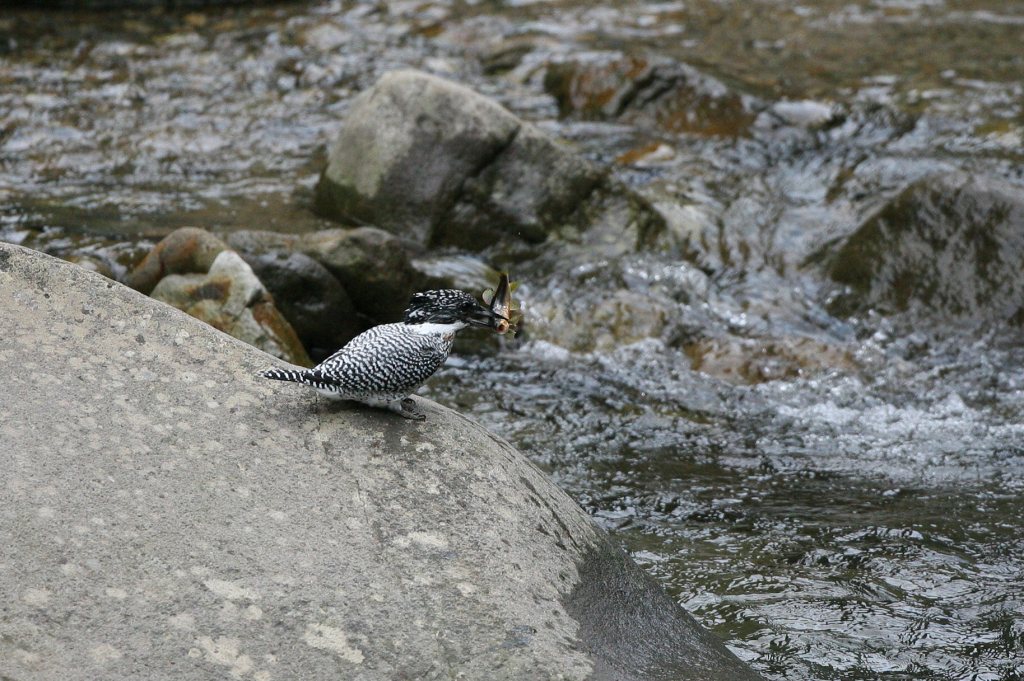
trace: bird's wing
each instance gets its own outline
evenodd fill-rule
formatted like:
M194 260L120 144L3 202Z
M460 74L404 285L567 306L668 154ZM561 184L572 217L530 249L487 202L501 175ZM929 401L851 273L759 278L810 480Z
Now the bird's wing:
M446 348L434 338L410 332L398 325L385 325L371 329L359 336L315 368L311 372L318 380L338 386L345 394L404 394L409 393L438 370L447 357Z

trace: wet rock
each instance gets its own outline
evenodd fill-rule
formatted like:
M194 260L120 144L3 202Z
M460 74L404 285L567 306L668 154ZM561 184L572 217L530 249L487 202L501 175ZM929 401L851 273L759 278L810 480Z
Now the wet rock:
M654 127L670 132L728 136L744 135L756 117L757 101L752 97L733 91L722 83L685 64L665 59L614 53L591 53L585 56L549 64L544 79L545 89L556 98L562 115L592 120L613 120L636 125Z
M14 332L0 335L0 382L5 388L5 417L0 424L0 534L4 539L0 590L6 597L0 642L0 678L122 681L172 673L183 681L214 678L327 680L462 679L753 681L759 678L690 617L560 490L518 451L471 420L422 399L427 421L415 424L384 411L326 405L313 391L256 378L271 358L114 282L27 249L0 243L0 324Z
M844 120L845 115L841 107L835 104L810 100L784 100L774 103L764 111L764 115L772 116L783 124L810 129L820 129Z
M645 339L662 337L673 315L673 304L654 297L625 289L620 289L602 297L597 303L582 307L566 300L551 300L531 301L528 319L531 339L542 340L576 352L606 351Z
M827 271L835 281L848 285L851 293L838 299L834 311L844 313L871 308L891 312L911 309L939 321L953 319L1024 323L1024 277L1020 265L1024 257L1024 202L1020 188L1000 180L957 173L930 177L912 184L853 233L827 259Z
M593 164L561 147L534 126L521 122L512 142L474 174L466 178L460 193L449 211L433 230L432 242L436 244L450 244L472 249L482 249L504 234L529 242L541 242L555 229L568 222L577 222L572 218L601 184L604 172Z
M422 276L426 282L425 288L458 288L472 293L476 295L487 288L496 286L499 278L499 272L489 265L476 257L464 254L451 254L449 255L433 255L412 260L412 265Z
M292 327L276 308L272 297L246 262L233 250L224 250L216 257L206 274L170 274L161 279L151 293L151 297L175 307L221 331L275 356L295 364L311 366L311 361Z
M228 248L223 241L203 229L187 227L176 230L159 242L140 264L125 277L124 284L148 295L167 274L204 273L208 271L219 254Z
M484 73L490 75L496 75L506 73L518 67L523 60L525 56L536 50L541 39L534 35L520 35L504 39L487 46L481 51L478 57Z
M339 280L357 308L372 319L381 322L399 321L421 277L412 266L406 249L396 237L380 229L364 227L355 229L334 229L308 233L300 236L294 245L298 250L320 262Z
M389 73L355 100L329 153L329 161L316 190L316 208L323 214L338 220L378 226L422 244L479 248L504 235L537 242L561 225L572 220L579 207L600 184L605 172L551 139L489 99L459 85L414 70Z
M737 384L754 384L778 380L792 380L830 369L853 370L857 365L854 358L849 350L808 338L752 338L723 337L701 339L682 343L681 348L690 359L694 370Z
M277 307L291 325L310 354L322 359L341 347L363 329L352 301L339 281L319 262L302 253L277 251L260 254L241 254L272 295Z

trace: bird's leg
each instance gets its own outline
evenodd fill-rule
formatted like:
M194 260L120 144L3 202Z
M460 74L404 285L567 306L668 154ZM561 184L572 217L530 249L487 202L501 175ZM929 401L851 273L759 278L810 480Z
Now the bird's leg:
M406 398L389 402L388 407L405 418L416 420L425 420L426 416L424 412L420 411L415 405L414 401L410 396Z

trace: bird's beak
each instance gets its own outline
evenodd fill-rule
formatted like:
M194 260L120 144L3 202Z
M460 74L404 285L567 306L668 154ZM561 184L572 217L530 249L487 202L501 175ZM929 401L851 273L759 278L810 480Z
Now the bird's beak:
M500 320L506 320L506 318L486 307L478 304L478 306L473 312L467 322L472 326L477 326L487 328L495 328Z

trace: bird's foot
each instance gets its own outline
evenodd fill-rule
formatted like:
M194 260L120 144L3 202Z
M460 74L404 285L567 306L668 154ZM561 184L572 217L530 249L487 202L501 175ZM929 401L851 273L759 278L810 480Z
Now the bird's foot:
M415 401L410 396L401 400L397 400L388 405L391 409L405 418L422 421L426 418L425 413L418 409L415 405Z

